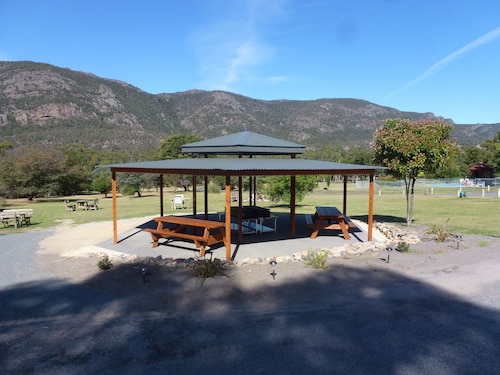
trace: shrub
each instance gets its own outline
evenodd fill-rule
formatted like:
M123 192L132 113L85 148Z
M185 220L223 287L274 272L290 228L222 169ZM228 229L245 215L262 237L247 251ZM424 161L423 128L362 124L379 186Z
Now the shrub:
M449 221L449 217L444 224L435 224L429 229L424 233L428 234L431 234L436 236L436 240L439 242L443 242L449 237L453 237L453 234L448 231L447 225Z
M406 253L410 251L410 245L407 243L403 241L398 244L396 250L403 253Z
M123 195L128 196L132 196L135 194L136 190L136 188L130 185L123 185L125 186L121 187L120 191Z
M326 251L316 252L309 250L307 257L305 261L305 266L310 267L317 269L324 269L328 268L327 264L326 263L328 258L328 254Z
M203 284L206 279L210 277L214 277L217 275L221 275L226 276L228 275L224 272L223 263L217 258L213 260L211 259L205 259L194 262L193 272L194 276L201 279Z
M97 267L102 270L108 270L111 268L112 264L112 263L109 258L108 255L104 255L102 259L98 262Z

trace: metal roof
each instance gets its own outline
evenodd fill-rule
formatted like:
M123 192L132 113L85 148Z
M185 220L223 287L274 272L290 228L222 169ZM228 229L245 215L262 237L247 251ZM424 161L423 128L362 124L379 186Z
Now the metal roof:
M349 175L374 174L376 169L385 169L384 167L349 164L302 159L236 158L189 158L184 159L152 161L107 165L114 172L148 173L165 174L210 175L235 176L276 175L292 175L335 174Z
M305 150L305 146L298 144L247 131L232 134L192 143L188 144L182 145L182 153L212 154L261 155L283 155L302 154Z

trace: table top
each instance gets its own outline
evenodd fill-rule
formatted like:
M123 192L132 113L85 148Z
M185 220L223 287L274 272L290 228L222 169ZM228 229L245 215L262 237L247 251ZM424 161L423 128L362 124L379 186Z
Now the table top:
M197 227L208 228L212 229L224 227L226 225L222 222L186 217L171 215L163 216L152 219L157 222L177 224Z
M318 216L323 217L342 217L343 215L338 209L338 208L331 206L317 206L316 208L316 212Z

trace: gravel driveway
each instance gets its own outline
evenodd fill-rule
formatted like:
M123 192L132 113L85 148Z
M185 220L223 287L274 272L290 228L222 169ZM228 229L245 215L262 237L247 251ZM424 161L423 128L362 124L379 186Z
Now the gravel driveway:
M137 269L129 265L118 265L111 272L101 272L78 284L38 268L38 243L53 233L49 231L1 236L0 317L0 366L3 374L101 374L172 373L265 374L278 373L301 374L498 374L500 367L500 311L498 279L493 278L461 295L448 291L456 282L462 282L459 273L475 279L472 256L468 265L464 257L457 266L437 263L423 273L399 272L389 267L403 266L404 256L394 253L388 266L377 257L341 260L325 271L306 269L301 263L278 267L276 281L269 276L270 270L260 265L238 268L228 278L209 279L202 287L180 270L153 269L152 281L143 285ZM95 260L64 259L56 261L67 269L95 268ZM493 258L480 264L493 272L498 265ZM494 253L495 249L482 249L485 254Z

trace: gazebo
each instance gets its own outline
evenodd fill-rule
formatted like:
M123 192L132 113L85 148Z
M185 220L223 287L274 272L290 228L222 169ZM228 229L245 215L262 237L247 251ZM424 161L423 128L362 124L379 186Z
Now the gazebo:
M470 177L474 179L481 178L494 178L495 171L493 167L490 166L483 162L481 162L469 168L470 173Z
M290 192L290 237L295 238L295 177L302 175L340 175L344 176L343 215L347 212L347 177L355 175L369 175L368 226L368 241L372 241L373 215L374 178L376 171L382 167L299 159L294 157L298 154L302 154L305 148L300 145L249 132L243 132L185 145L182 146L182 152L191 153L196 157L191 158L130 163L108 165L112 173L113 223L113 241L118 244L116 173L135 173L156 174L160 175L160 215L163 216L164 210L163 187L163 175L188 175L194 178L201 176L205 178L205 185L204 194L207 199L207 176L225 176L225 238L226 258L231 259L231 177L238 177L239 183L239 215L238 223L241 228L242 178L247 177L254 181L256 176L275 176L282 175L291 177ZM197 189L193 188L193 216L197 217ZM265 158L270 155L289 155L291 158ZM236 155L239 157L207 157L212 154L225 155ZM206 198L204 214L208 216L208 207ZM251 197L249 202L256 202ZM254 187L250 194L255 193ZM241 239L241 229L238 234ZM202 153L204 158L199 157Z

